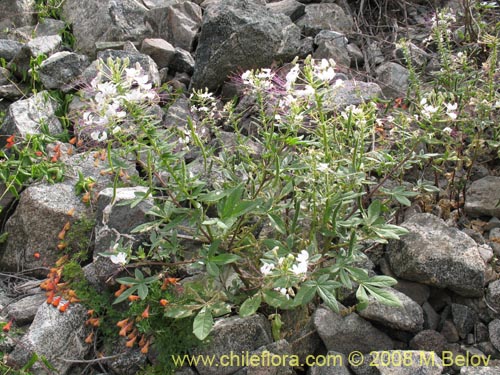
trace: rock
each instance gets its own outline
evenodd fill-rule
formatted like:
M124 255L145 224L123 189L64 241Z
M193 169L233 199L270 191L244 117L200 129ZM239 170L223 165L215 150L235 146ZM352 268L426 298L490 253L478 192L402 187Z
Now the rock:
M35 0L2 0L0 3L0 30L14 26L19 27L21 26L34 24L36 20L35 15Z
M386 288L386 290L395 296L401 303L403 307L394 307L383 304L370 297L370 303L367 308L363 309L359 313L360 316L368 320L375 321L385 326L398 330L413 332L417 332L423 329L424 318L423 317L423 311L420 305L404 294L392 288Z
M58 35L52 35L50 36L44 36L35 38L25 44L13 59L10 65L15 65L16 69L13 73L19 78L23 78L23 74L29 71L31 67L30 63L33 58L36 58L42 54L48 57L61 49L62 41L61 37Z
M75 0L66 0L63 6L63 18L72 25L73 33L76 41L75 46L76 50L81 52L91 57L95 56L95 50L96 42L117 41L124 41L128 40L138 42L142 41L149 31L144 22L144 16L148 9L138 1L132 0L122 0L118 1L110 0L89 0L85 1Z
M264 317L260 315L254 315L246 318L242 318L235 316L219 320L214 325L210 343L206 346L202 348L195 348L191 354L196 355L215 355L215 364L220 364L220 355L227 355L231 352L239 356L242 352L251 351L271 343L272 339L269 321ZM207 375L227 375L232 374L244 366L220 366L215 365L210 367L199 364L195 366L198 372Z
M97 54L97 58L105 62L110 58L114 60L120 59L122 62L127 58L129 62L128 67L135 67L138 63L154 86L158 87L161 83L160 77L157 65L151 57L147 55L139 53L132 53L124 51L114 50L108 49ZM91 80L97 76L97 67L98 61L94 61L82 74L82 78L85 83L90 84Z
M439 315L428 302L425 302L422 306L423 311L424 315L424 327L425 329L436 330L438 327L440 321L440 317Z
M500 367L496 367L470 366L465 366L460 369L460 375L496 375L500 373Z
M295 21L305 14L305 5L295 0L283 0L267 4L266 7L273 13L280 13L284 14L289 17L293 21Z
M352 65L356 68L360 67L363 64L364 60L364 56L362 51L361 50L356 44L352 43L348 43L347 47L346 47L352 62L351 66Z
M215 91L224 81L228 75L238 69L243 70L270 66L273 61L291 61L300 51L300 29L286 16L282 14L272 14L267 8L252 1L242 0L226 0L217 5L208 7L204 15L195 59L196 63L192 83L193 88L199 89L206 87L211 91Z
M234 373L234 375L293 375L294 373L291 366L297 366L298 362L297 358L293 358L290 344L285 340L280 340L262 347L250 353L250 356L258 356L261 358L265 358L264 352L269 352L269 360L265 359L257 365L251 365L243 368ZM272 363L274 356L276 362ZM277 360L279 357L279 363Z
M20 51L23 45L22 43L16 41L5 39L0 39L0 58L4 59L8 62L14 58Z
M492 217L485 226L484 229L484 230L489 231L496 228L500 228L500 219L496 217ZM500 235L499 236L500 238Z
M170 63L174 57L175 53L175 48L169 43L163 39L144 39L141 48L141 53L148 55L154 60L160 70L161 69L167 67Z
M375 42L370 42L365 48L365 52L367 56L370 66L374 68L375 67L381 64L385 61L385 58L379 45L379 43Z
M39 76L42 83L46 89L60 89L64 86L78 77L89 64L88 60L86 56L76 54L64 51L56 53L51 56L41 64L39 71Z
M414 68L421 68L425 66L430 57L429 54L414 44L409 41L405 47L398 45L394 52L396 57L402 65L408 65L407 56Z
M427 351L415 350L393 350L389 351L372 352L364 357L364 359L360 366L350 366L356 375L438 375L442 373L443 369L443 363L441 359L436 353Z
M328 351L326 355L322 355L315 358L317 365L314 365L308 368L307 375L347 375L351 374L347 366L349 362L344 354L333 351Z
M377 79L381 86L383 92L385 96L389 98L393 98L404 97L408 88L409 72L406 68L398 64L391 62L386 62L379 66L375 71Z
M485 261L483 262L488 263L493 259L494 253L492 249L489 245L484 244L479 246L478 247L481 258Z
M48 92L42 91L25 100L18 100L10 105L5 119L0 130L0 134L9 136L15 133L23 139L29 134L41 134L41 126L46 126L50 134L55 135L62 132L62 127L56 115L56 105L54 100L49 97ZM2 136L1 145L5 144L5 138Z
M314 43L318 46L313 56L318 59L330 59L330 58L334 59L337 64L349 67L351 63L351 59L347 47L348 41L344 34L333 31L323 30L315 36Z
M195 61L191 53L180 48L176 48L174 56L171 62L168 67L175 71L175 72L193 74L195 67Z
M61 255L61 251L56 247L60 242L58 235L67 223L74 224L77 220L81 220L90 216L89 210L75 194L73 185L60 183L52 185L44 184L32 185L22 192L16 211L9 219L6 224L5 229L9 234L0 262L4 270L17 271L32 269L38 269L37 274L45 276L47 270L39 267L51 267ZM71 242L67 243L67 249L79 249L78 243L82 238L76 238ZM35 252L40 254L39 259L34 256ZM74 213L69 212L74 208ZM90 237L90 232L85 234Z
M30 39L37 37L47 36L60 35L66 26L66 22L59 20L49 18L45 18L41 20L38 20L36 25L28 26L21 27L16 29L15 32L20 34L25 35Z
M87 317L87 311L82 305L76 304L71 304L65 313L61 313L58 309L49 304L43 303L38 310L32 324L27 333L23 336L13 352L9 354L7 361L8 366L21 367L27 363L35 352L39 356L45 357L50 364L55 367L57 373L63 375L71 373L68 371L72 365L70 362L63 361L62 359L82 359L91 347L83 342L88 332L84 324ZM47 375L46 368L41 361L37 361L29 371L34 375Z
M498 312L500 312L500 280L495 280L488 285L487 294L486 296L489 303Z
M10 78L9 80L10 74L10 73L8 69L1 67L0 68L0 86L9 84L10 82Z
M45 303L46 298L44 294L41 292L38 294L29 295L15 302L8 305L4 311L8 314L9 319L15 319L16 325L20 326L30 324L33 320L41 304Z
M381 88L376 84L350 80L344 80L339 87L331 88L325 92L324 103L324 107L327 112L331 112L341 110L350 105L356 106L381 96L382 92Z
M344 317L326 308L320 307L313 313L313 321L318 333L326 347L330 351L336 351L345 354L355 351L359 351L365 353L376 350L389 350L393 348L392 340L384 333L375 328L368 322L355 313L352 313Z
M124 342L121 348L115 347L116 354L122 354L117 358L109 361L108 364L109 368L112 370L113 374L128 375L134 375L138 373L146 365L147 357L141 353L139 348L128 349L123 353Z
M312 4L306 5L304 16L297 20L296 24L301 28L304 35L313 37L323 30L330 30L345 33L350 32L353 26L353 21L351 15L346 15L343 9L338 4L324 3L319 4Z
M465 206L465 212L469 215L474 217L483 216L487 216L500 217L500 205L497 204L500 200L500 176L488 176L473 182L472 183L466 193Z
M488 326L489 336L491 342L496 349L500 351L500 319L495 319L490 322Z
M472 331L478 319L477 313L469 307L464 305L454 303L451 305L453 322L461 338L465 339L468 333Z
M430 295L430 290L428 286L421 284L405 280L398 280L398 283L394 286L394 290L395 289L409 297L420 305L423 305L428 299Z
M449 227L440 219L430 214L416 214L400 225L408 230L409 234L397 241L390 241L388 248L389 261L392 269L398 277L442 288L447 287L458 294L468 297L479 297L483 295L483 289L485 265L479 254L476 243L469 237L458 229Z
M188 1L160 8L156 8L148 12L145 17L145 22L152 30L152 37L165 39L174 46L188 51L192 51L194 47L196 37L202 22L202 11L200 6Z
M435 352L439 355L445 348L447 342L444 336L438 332L431 330L425 330L420 332L410 341L409 346L411 349L416 350L431 351Z
M442 329L441 329L440 333L446 338L447 342L452 343L458 342L460 339L458 331L456 327L453 323L453 322L449 320L445 320L442 325Z
M14 83L0 86L0 99L5 99L11 101L15 101L27 96L30 90L29 89L26 85Z
M250 138L231 132L220 131L216 133L216 138L212 141L217 150L223 151L222 150L229 154L233 154L237 152L241 152L240 148L244 148L244 152L253 158L260 158L263 151L262 145L254 141Z

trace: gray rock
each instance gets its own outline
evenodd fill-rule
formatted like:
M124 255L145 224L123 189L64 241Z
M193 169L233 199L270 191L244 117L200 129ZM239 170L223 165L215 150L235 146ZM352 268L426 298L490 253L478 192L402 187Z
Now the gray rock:
M423 329L424 318L423 317L423 311L419 304L404 294L392 288L385 289L395 296L401 303L403 307L394 307L383 304L370 297L370 303L368 307L359 312L360 316L368 320L379 322L383 325L394 329L412 332L417 332Z
M1 67L0 68L0 86L9 84L10 82L10 78L9 80L10 74L10 73L8 69Z
M484 230L489 231L496 228L500 228L500 219L496 217L492 217L485 226L484 229ZM500 236L500 235L498 236L499 238Z
M481 216L489 216L500 217L500 205L497 204L500 200L500 177L496 176L488 176L481 179L474 181L466 192L465 207L465 212L469 215L474 217Z
M490 366L492 367L476 366L465 366L460 369L460 375L496 375L500 373L500 367L496 367Z
M243 352L252 351L260 347L270 344L272 339L269 321L264 317L260 315L255 315L245 318L241 318L236 316L219 320L214 325L210 343L206 347L194 349L191 354L196 355L215 355L215 363L219 363L221 355L227 354L231 351L237 355ZM244 366L215 366L210 367L199 364L195 367L199 373L210 375L227 375L232 374Z
M363 363L359 366L351 366L351 370L357 375L437 375L442 373L443 369L443 363L439 355L433 352L417 350L393 350L391 351L372 352L364 357ZM406 363L403 361L406 357Z
M69 374L69 370L72 364L62 359L82 359L91 347L83 342L88 332L84 324L87 316L87 311L82 305L76 304L71 304L65 313L61 313L58 309L49 304L43 303L38 310L32 324L27 333L23 336L13 352L9 354L7 361L8 365L21 367L27 363L34 353L45 357L50 364L55 367L57 373L62 375ZM33 375L43 375L47 374L46 369L41 362L36 362L30 370Z
M328 89L325 93L324 102L324 107L326 111L334 111L341 110L350 105L356 106L381 96L382 92L380 86L374 83L368 83L359 81L347 80L342 82L341 86Z
M30 90L29 89L26 85L13 83L12 84L2 85L0 87L0 99L5 99L11 101L15 101L27 96Z
M379 43L375 42L371 42L366 46L365 50L366 56L367 54L368 61L371 67L375 67L381 64L385 61L385 58L379 45Z
M318 46L313 56L318 59L333 59L340 65L349 67L351 63L351 59L347 47L348 41L344 34L333 31L323 30L315 36L314 43Z
M326 347L330 351L336 351L342 353L347 354L353 351L358 351L365 353L376 350L389 350L393 348L393 342L387 335L374 327L368 322L355 313L352 313L344 317L328 309L320 307L315 312L313 316L313 321L318 333Z
M58 35L65 29L66 25L65 21L48 18L42 20L38 20L36 25L20 27L22 28L16 28L15 32L28 36L28 39L35 37L49 36Z
M328 351L325 356L320 356L316 357L316 361L318 365L314 365L308 368L307 375L347 375L351 374L348 368L348 360L344 354L333 351Z
M157 65L151 57L147 55L139 53L133 53L122 51L109 49L104 51L98 52L97 57L105 62L110 58L114 60L119 59L122 61L129 59L129 67L134 67L138 63L143 70L148 76L151 83L152 81L153 86L159 86L161 83L160 77ZM97 73L97 67L98 61L96 60L88 67L85 70L82 74L83 82L90 83L92 79L96 77Z
M15 65L17 69L13 72L17 77L22 78L24 74L30 70L30 63L32 58L35 58L43 54L48 57L61 49L62 41L61 37L58 35L53 35L49 36L44 36L35 38L25 44L13 59L10 65Z
M436 330L438 327L440 321L440 317L439 315L428 302L425 302L422 306L423 311L424 315L424 327L425 329Z
M406 92L408 88L409 72L406 68L398 64L391 62L386 62L381 65L376 69L376 73L377 79L382 88L384 95L389 98L395 98L405 96Z
M21 325L30 324L33 320L35 316L40 305L45 302L46 298L44 294L40 290L40 294L29 295L7 306L5 310L9 318L15 319L16 325L21 326Z
M496 349L500 351L500 319L494 319L489 323L488 327L489 333L489 337L491 342L494 346Z
M89 64L88 60L86 56L65 51L56 53L51 56L41 64L39 71L39 76L42 83L46 89L60 89L64 86L77 78Z
M168 67L176 72L181 73L188 73L189 75L193 74L195 67L195 60L191 54L187 51L180 48L176 48L174 56L171 62Z
M15 102L10 105L6 117L0 130L0 134L5 135L17 134L23 138L30 134L41 134L41 126L46 126L50 134L58 134L62 132L62 127L55 113L56 109L56 105L53 99L51 99L47 92L42 91L25 100L20 100ZM1 143L5 145L5 138L2 137Z
M447 287L458 294L471 297L483 295L483 289L485 265L479 254L476 243L469 237L458 229L449 227L440 219L430 214L415 214L401 225L410 232L400 240L390 242L388 248L389 261L395 274L399 277L443 288Z
M478 319L477 313L469 307L464 305L453 303L451 307L453 322L456 328L459 335L462 339L465 339L468 333L472 331Z
M493 308L499 312L500 312L500 280L495 280L488 285L487 294L487 299L489 303Z
M436 352L438 355L444 350L447 343L446 338L441 334L433 330L425 330L420 332L410 341L409 345L410 349L416 350L431 351Z
M109 0L89 0L85 1L75 0L66 0L63 6L63 18L72 25L76 42L75 46L76 50L93 57L95 54L95 46L96 42L116 41L124 41L128 40L138 42L142 41L147 35L149 31L144 22L144 16L148 9L138 1L132 0L123 0L119 1Z
M300 52L300 29L286 16L282 14L272 14L267 8L252 1L240 0L228 0L207 8L204 16L196 54L196 64L191 86L198 89L206 87L214 92L224 81L228 75L238 69L243 70L270 66L275 60L290 61Z
M406 47L406 53L405 49L400 46L397 47L394 52L396 57L402 65L408 65L407 56L413 66L413 67L420 68L424 67L427 63L430 57L429 54L414 44L409 42Z
M276 13L280 13L284 14L289 17L292 21L296 21L299 18L305 14L305 5L295 0L283 0L267 4L266 6L271 12Z
M121 347L117 346L114 347L114 352L117 354L125 353L117 358L108 362L108 366L112 371L113 374L128 375L135 375L146 365L147 357L141 353L139 348L128 349L124 352L123 349L124 343Z
M430 290L428 286L421 284L405 280L398 280L398 283L394 286L394 290L395 289L409 297L420 305L423 305L428 299L430 295Z
M16 211L7 221L5 229L9 234L5 248L0 261L0 265L6 270L17 271L31 269L38 269L37 274L45 276L46 272L42 267L53 265L62 253L56 248L60 241L58 235L68 221L73 225L76 221L90 216L89 210L75 194L73 185L60 183L51 185L47 184L30 185L21 195ZM68 248L78 248L78 238L68 244ZM40 254L39 258L34 257L35 252ZM74 214L69 212L74 208Z
M0 39L0 58L4 59L8 62L14 58L20 51L23 45L22 43L16 41L5 39Z
M18 26L30 25L35 23L35 0L2 0L0 3L0 29L8 28L12 26Z
M319 4L310 4L305 7L305 14L295 23L301 28L304 35L313 37L322 30L330 30L345 33L350 32L353 26L353 21L351 16L346 14L342 8L338 4L324 3Z
M442 327L440 333L446 338L447 342L452 343L458 342L460 339L458 331L456 327L453 322L449 320L445 320L442 325Z
M160 70L161 69L167 67L174 57L175 53L175 49L170 43L163 39L144 39L144 40L141 46L141 53L148 55L154 60Z
M280 359L279 363L277 362L273 365L268 366L265 362L255 366L248 366L241 369L234 373L234 375L293 375L294 373L292 366L297 366L298 362L292 359L292 354L294 354L290 345L286 340L280 340L257 349L249 354L261 356L264 351L270 352L270 357L275 356ZM288 356L287 360L284 356Z
M359 67L364 61L364 57L363 53L359 47L356 44L352 43L348 43L347 48L348 52L354 67Z
M188 1L161 8L156 8L148 12L145 17L145 21L152 30L151 35L156 38L163 38L176 47L189 51L193 50L195 40L200 28L202 21L202 11L200 6Z

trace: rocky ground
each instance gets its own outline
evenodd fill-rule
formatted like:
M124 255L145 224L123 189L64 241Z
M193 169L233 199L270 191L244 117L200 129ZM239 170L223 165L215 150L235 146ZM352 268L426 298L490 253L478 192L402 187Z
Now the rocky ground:
M7 114L0 129L2 146L13 133L22 136L39 132L42 121L53 134L63 130L53 102L46 99L45 89L70 93L95 78L97 59L129 58L132 65L139 64L156 87L166 83L185 92L162 115L163 127L186 126L186 118L190 116L189 89L207 88L228 98L235 92L228 79L233 73L290 62L296 57L334 58L347 83L330 100L337 108L357 104L379 97L398 98L406 95L410 74L394 42L395 34L369 40L359 36L361 24L360 7L365 2L296 0L267 1L263 0L150 0L138 1L66 0L62 6L62 18L72 25L75 45L71 49L63 42L66 23L49 17L37 24L32 1L9 0L0 2L0 58L7 63L0 70L0 109ZM402 302L400 309L374 302L359 313L345 309L338 314L320 306L296 328L300 315L284 313L284 339L274 342L269 321L260 314L245 318L233 316L217 321L210 344L199 353L224 354L230 349L236 352L291 354L339 353L345 355L357 349L376 365L344 366L294 368L291 364L280 367L211 367L199 365L180 369L175 374L381 374L500 374L500 282L497 271L500 252L500 171L498 161L477 169L467 185L464 208L445 213L446 209L423 210L417 204L406 210L402 224L410 233L377 253L369 253L368 271L395 277L399 281L392 291ZM134 374L149 360L136 349L94 363L87 353L96 351L83 341L88 334L86 309L76 303L65 315L46 302L45 293L39 288L40 280L60 256L58 235L66 223L89 217L96 218L90 248L97 260L85 266L85 277L99 289L117 269L100 257L115 233L130 234L134 227L145 222L153 202L146 200L132 208L115 204L145 190L141 187L111 188L114 177L101 173L109 161L100 161L93 154L79 153L71 143L59 143L52 146L67 166L64 182L53 184L40 182L25 188L18 199L11 194L2 194L2 232L8 232L0 253L0 312L7 322L12 317L22 333L16 339L6 338L0 345L9 366L23 367L34 352L44 356L55 370L39 362L30 371L34 374ZM406 28L399 31L413 43L414 63L432 70L434 55L421 47L433 9L424 1L406 4ZM73 191L79 180L79 172L95 179L96 204L88 207ZM32 95L20 72L30 69L30 59L42 54L47 56L37 69L42 91ZM377 363L381 355L394 355L398 352L411 359L409 367ZM124 160L128 176L138 175L135 163ZM434 365L423 365L421 358L436 354ZM76 99L69 106L69 117L79 109ZM451 1L448 5L460 10L460 2ZM456 362L460 356L474 361ZM43 251L42 259L33 255Z

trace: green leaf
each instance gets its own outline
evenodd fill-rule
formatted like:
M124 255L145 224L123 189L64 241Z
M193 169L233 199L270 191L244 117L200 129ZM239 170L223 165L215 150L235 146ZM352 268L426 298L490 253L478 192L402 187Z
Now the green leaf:
M277 291L273 290L265 290L263 293L263 297L265 302L269 305L273 307L281 308L284 307L289 304L289 300L286 297L286 296Z
M380 216L382 207L381 202L378 200L374 200L370 205L367 212L368 216L367 220L370 225L374 223L376 219Z
M185 318L190 316L194 313L193 309L190 309L183 306L179 306L169 305L165 312L165 316L169 318L178 319L180 319Z
M141 270L137 268L135 270L135 276L137 280L143 280L144 278L144 276Z
M399 195L394 195L394 198L401 204L405 206L411 206L411 201L407 198L405 196Z
M199 340L203 340L207 338L211 331L214 323L212 315L210 310L205 306L199 312L194 319L193 324L193 333Z
M333 311L338 312L339 310L338 304L334 294L329 290L323 287L318 287L317 291L319 295L322 299L325 304Z
M262 297L260 293L256 293L255 295L245 300L240 307L239 312L240 317L245 317L253 315L257 310L260 306L262 301Z
M390 306L397 307L402 307L402 304L400 300L393 294L389 291L390 290L364 285L366 286L364 286L371 296L375 298L375 299L383 304Z
M275 341L279 341L281 338L281 328L283 324L281 317L279 314L275 314L273 315L272 324L272 332L273 338Z
M137 285L135 285L131 287L123 292L113 303L113 304L117 304L122 302L126 300L128 297L137 291Z
M315 285L307 285L304 282L301 286L294 299L294 302L298 305L304 305L311 301L314 297L316 294L317 290L317 286Z
M138 292L138 296L143 300L147 297L149 291L148 287L144 284L138 284L137 287Z
M286 228L285 223L281 217L275 214L268 214L268 217L271 222L271 223L276 230L280 233L282 234L286 234Z
M207 262L206 265L206 269L209 275L213 277L218 277L220 273L219 267L214 263L212 262Z
M379 275L372 277L368 280L363 282L363 285L368 285L376 287L390 287L397 284L397 280L389 276L382 275Z
M210 262L212 262L215 264L220 265L224 265L236 262L241 259L241 257L235 254L229 254L225 253L227 254L221 254L210 258Z

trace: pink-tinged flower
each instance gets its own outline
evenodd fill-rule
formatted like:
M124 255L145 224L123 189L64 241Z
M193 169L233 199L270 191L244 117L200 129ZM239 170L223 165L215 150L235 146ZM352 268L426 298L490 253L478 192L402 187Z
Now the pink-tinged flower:
M275 267L274 264L269 263L265 263L260 269L261 273L265 276L269 275Z

